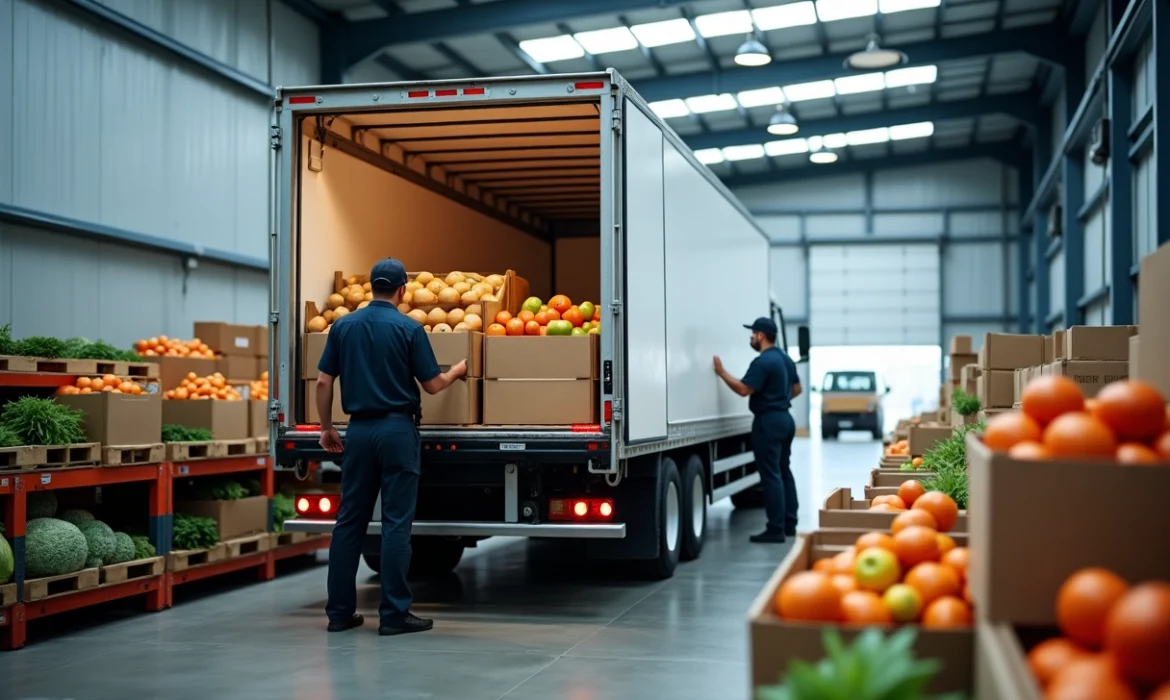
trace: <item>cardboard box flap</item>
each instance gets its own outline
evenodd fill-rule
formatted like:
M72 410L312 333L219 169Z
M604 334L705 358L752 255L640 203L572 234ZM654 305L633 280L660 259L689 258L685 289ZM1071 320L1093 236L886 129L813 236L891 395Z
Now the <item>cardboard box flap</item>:
M1129 339L1133 334L1131 326L1074 326L1064 331L1064 353L1062 359L1073 360L1091 360L1128 361L1128 353Z

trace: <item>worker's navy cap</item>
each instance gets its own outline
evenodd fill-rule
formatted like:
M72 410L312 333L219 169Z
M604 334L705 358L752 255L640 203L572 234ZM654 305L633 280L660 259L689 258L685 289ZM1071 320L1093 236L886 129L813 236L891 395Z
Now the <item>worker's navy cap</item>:
M370 274L371 285L375 287L384 288L395 290L407 284L407 276L405 268L401 262L392 258L386 258L375 263Z
M770 338L777 336L778 329L775 323L771 319L764 317L756 319L752 324L743 326L754 332L761 332Z

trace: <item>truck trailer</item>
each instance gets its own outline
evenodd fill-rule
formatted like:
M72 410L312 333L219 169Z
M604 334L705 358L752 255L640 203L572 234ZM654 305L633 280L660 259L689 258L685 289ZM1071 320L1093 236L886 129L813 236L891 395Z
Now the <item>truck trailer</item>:
M713 355L742 372L754 357L743 325L769 312L769 243L753 217L617 72L278 89L270 129L272 151L270 423L277 467L297 470L336 458L318 447L319 426L310 422L304 367L307 303L322 304L337 271L367 272L377 258L396 256L411 270L513 272L541 299L559 293L597 301L601 319L592 420L561 425L421 425L421 476L413 540L415 572L450 571L468 546L492 535L582 539L589 557L625 560L654 577L670 577L679 561L698 558L704 544L708 505L756 486L747 402L723 386L712 370ZM298 516L283 525L290 532L329 533L336 495L324 499L297 498ZM376 569L380 522L370 523L366 561Z

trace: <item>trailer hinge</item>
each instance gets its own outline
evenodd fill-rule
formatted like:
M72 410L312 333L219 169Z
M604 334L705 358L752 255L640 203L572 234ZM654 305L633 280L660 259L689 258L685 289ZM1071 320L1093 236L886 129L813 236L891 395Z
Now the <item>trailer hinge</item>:
M269 313L269 320L270 324L275 325L279 323L279 319L280 315L279 312L273 311Z
M622 301L618 300L613 300L611 303L611 312L613 316L617 316L621 314Z
M273 150L279 150L282 146L283 141L282 132L282 128L278 126L270 126L270 145Z
M269 421L280 421L281 407L279 400L270 400L268 407L268 417Z
M622 401L619 397L612 399L612 421L616 423L621 421L622 417Z
M621 110L615 108L612 113L612 128L614 132L620 134L622 130L622 121Z

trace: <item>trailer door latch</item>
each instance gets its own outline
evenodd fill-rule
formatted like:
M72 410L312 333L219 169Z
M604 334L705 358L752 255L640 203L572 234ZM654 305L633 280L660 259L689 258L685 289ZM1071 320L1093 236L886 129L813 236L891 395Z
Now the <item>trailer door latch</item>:
M273 150L279 150L282 146L283 141L282 128L277 126L270 126L270 145Z

